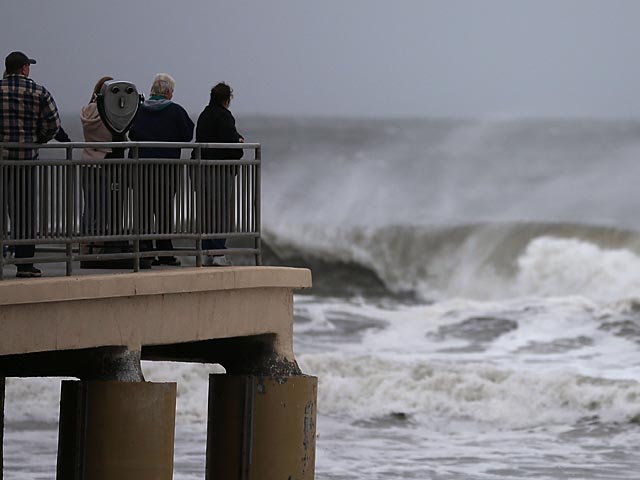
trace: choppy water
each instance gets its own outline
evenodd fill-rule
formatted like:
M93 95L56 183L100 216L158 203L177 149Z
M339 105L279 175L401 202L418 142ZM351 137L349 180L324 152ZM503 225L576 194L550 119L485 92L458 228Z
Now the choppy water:
M312 266L315 288L296 296L295 351L303 371L319 376L317 479L568 479L636 479L640 464L636 446L640 440L640 208L636 184L640 174L640 123L582 121L421 121L291 120L261 118L238 121L247 137L264 143L263 205L265 234L271 263ZM9 380L7 390L5 450L5 478L24 478L24 473L36 471L34 478L54 478L58 380ZM145 364L149 380L178 380L176 479L203 478L207 375L213 368L197 365Z

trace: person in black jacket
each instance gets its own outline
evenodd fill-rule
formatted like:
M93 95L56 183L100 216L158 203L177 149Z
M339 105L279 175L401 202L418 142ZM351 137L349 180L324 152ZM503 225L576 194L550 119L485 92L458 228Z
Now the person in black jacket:
M198 118L196 129L196 143L244 143L244 137L238 133L233 116L229 109L230 103L233 96L233 91L231 87L222 81L212 88L210 94L210 101ZM217 233L222 233L231 229L233 186L235 179L234 167L220 166L205 167L203 178L204 187L205 224L209 224L208 230ZM237 160L242 158L244 151L240 149L226 149L202 149L201 158L205 160ZM204 239L202 246L203 250L226 250L226 238ZM231 264L225 255L217 254L205 257L205 265L223 266ZM191 158L196 158L197 153L195 149Z
M160 73L155 76L151 89L150 96L140 107L129 131L129 138L134 141L177 142L190 142L193 137L194 124L183 107L172 101L176 81L169 75ZM160 169L161 177L156 176L155 188L157 189L156 195L150 195L152 211L155 216L155 226L154 233L171 233L173 221L173 198L176 192L177 181L179 177L179 170L177 166L169 165L163 165ZM139 158L172 158L179 159L181 155L181 148L147 148L139 148ZM174 256L161 256L154 260L153 265L180 265L180 261ZM173 251L173 245L170 239L156 240L156 250L163 251ZM149 251L153 249L151 241L142 241L140 247L144 251ZM173 176L176 184L169 185L167 180Z

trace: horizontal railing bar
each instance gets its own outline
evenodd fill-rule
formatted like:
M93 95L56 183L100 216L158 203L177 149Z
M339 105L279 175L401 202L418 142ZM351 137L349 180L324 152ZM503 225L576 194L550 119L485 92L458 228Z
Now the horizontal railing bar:
M66 166L70 165L85 166L111 165L115 164L120 165L159 164L177 165L175 166L188 165L235 165L239 166L246 165L260 165L260 160L233 160L229 159L211 160L177 159L143 158L137 159L122 158L124 159L98 159L94 160L70 159L51 159L29 160L0 160L0 165L7 166Z
M197 249L193 247L182 247L170 251L166 251L176 256L193 256ZM237 247L235 248L230 248L222 250L203 250L203 252L215 252L219 251L230 252L235 252L240 251L243 253L258 251L253 247ZM40 248L38 251L42 253L57 253L66 252L65 247L59 247L52 246L45 248ZM74 258L80 255L78 247L72 249L74 256ZM125 252L127 253L135 256L134 252ZM94 247L99 247L99 245L94 245ZM153 253L158 253L154 249ZM84 255L92 255L90 254L81 254Z
M250 253L254 254L259 253L258 249L252 248L246 247L248 248L234 248L218 249L202 250L202 255L226 255L243 254Z
M71 261L100 260L122 260L134 258L137 255L133 253L115 253L113 254L94 254L72 255ZM60 263L68 261L68 257L63 256L39 256L37 259L37 263ZM4 261L5 265L15 264L16 265L28 263L26 264L34 263L33 259L12 258ZM155 253L151 251L147 252L141 252L140 257L155 257Z
M261 143L200 143L178 142L154 142L132 141L125 141L123 142L76 142L56 143L38 144L36 143L0 142L0 148L19 149L61 149L108 148L128 148L132 147L149 148L160 148L164 147L174 149L200 148L205 149L255 149L260 148Z
M123 260L137 258L150 258L168 256L179 256L181 257L194 256L195 249L190 251L179 250L157 251L142 251L138 253L133 252L121 253L79 254L74 254L70 257L72 261L82 261L93 260L97 261L110 260ZM259 253L257 249L251 248L236 248L232 249L225 249L203 250L202 255L254 255ZM41 256L37 257L37 263L62 263L68 260L67 256L59 255L61 256ZM9 258L1 262L5 265L10 265L29 264L35 261L31 258Z
M36 244L41 245L52 244L104 242L114 241L147 240L164 240L169 239L174 240L194 240L199 238L206 239L235 238L255 238L259 237L259 232L239 232L235 233L227 233L205 234L192 233L186 234L151 234L129 235L85 237L76 236L70 237L50 237L30 239L2 239L2 243L6 245L13 245Z

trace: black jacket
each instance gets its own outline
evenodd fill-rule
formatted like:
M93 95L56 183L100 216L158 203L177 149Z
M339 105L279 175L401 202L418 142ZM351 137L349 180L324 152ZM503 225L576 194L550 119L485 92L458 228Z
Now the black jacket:
M239 143L242 136L237 132L234 117L228 109L217 105L212 102L202 111L198 119L196 129L196 142L201 143ZM202 149L202 159L210 160L223 159L227 160L232 159L241 159L244 153L242 149ZM195 159L195 149L191 157Z
M129 138L134 141L181 142L190 142L193 137L194 124L183 107L166 99L157 100L151 97L140 106L129 132ZM139 158L180 158L180 149L156 148L141 148L139 152Z

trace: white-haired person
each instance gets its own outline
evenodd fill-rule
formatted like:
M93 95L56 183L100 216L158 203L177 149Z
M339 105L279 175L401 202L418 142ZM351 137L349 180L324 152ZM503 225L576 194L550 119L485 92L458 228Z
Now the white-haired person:
M164 73L158 73L155 77L152 84L149 97L140 107L129 132L129 138L134 141L177 142L190 142L193 137L194 124L184 108L172 100L177 82L169 75ZM171 233L173 218L173 199L179 171L177 167L167 165L162 168L165 177L163 182L162 176L156 178L153 186L156 191L150 196L152 213L155 217L155 224L154 233ZM139 148L139 158L158 158L162 159L171 158L179 159L181 155L181 148ZM165 256L155 259L153 265L180 265L180 261L174 256ZM170 251L174 249L170 239L156 240L156 251ZM154 250L151 241L143 241L140 246L141 250L146 251ZM167 188L168 175L173 168L174 184L171 188Z

